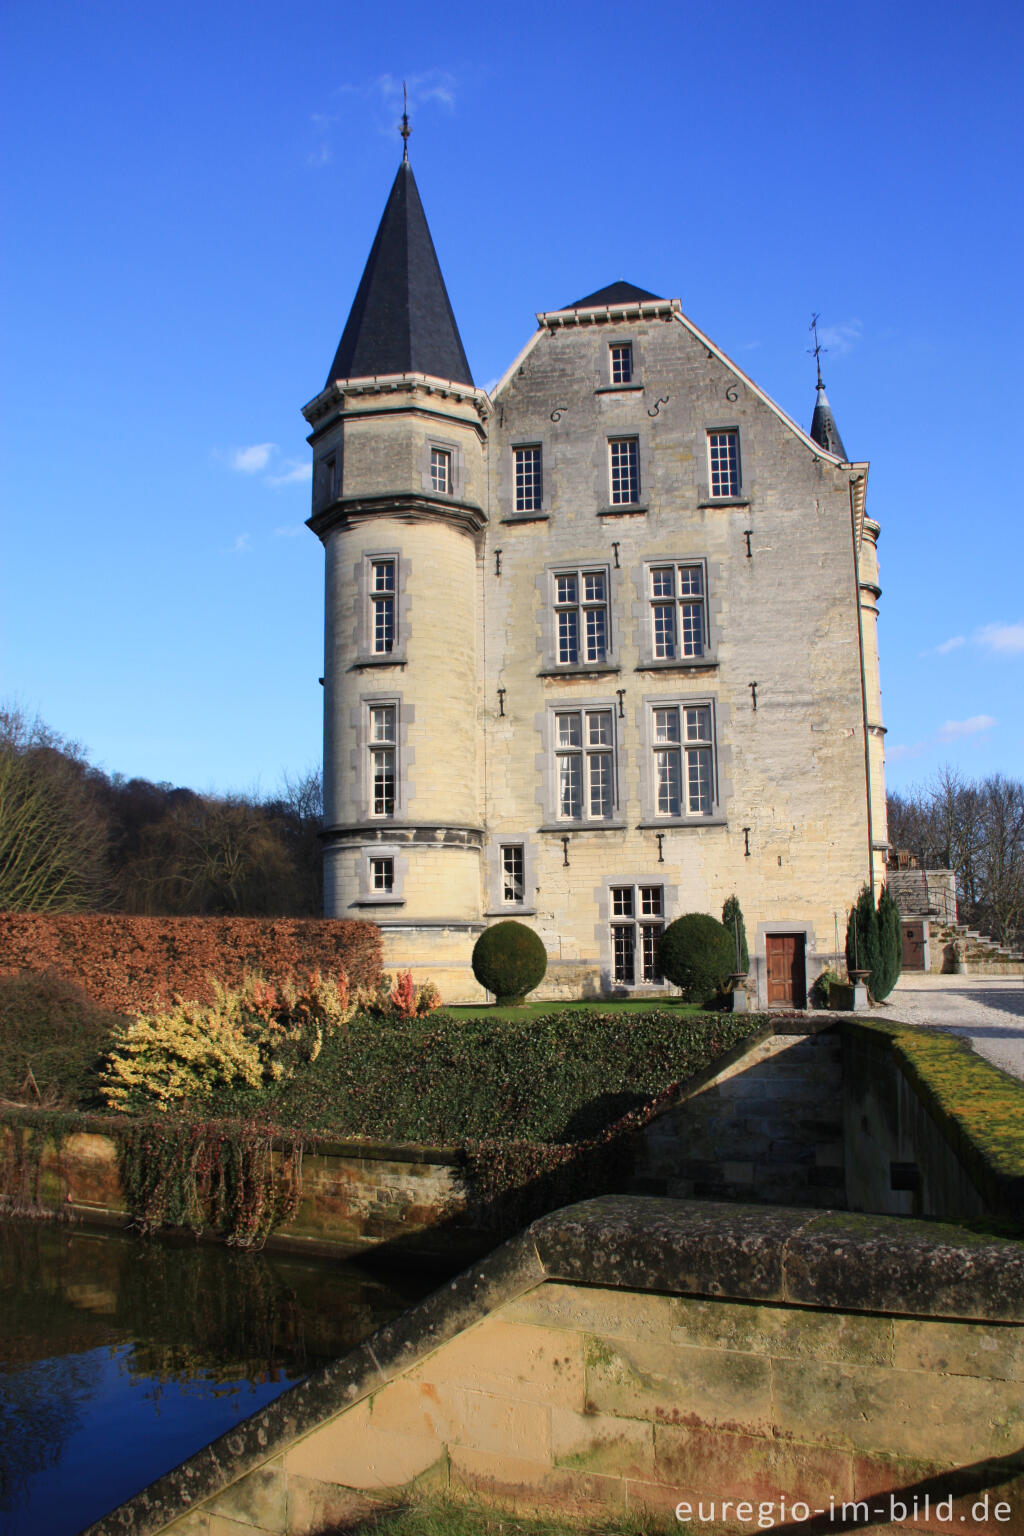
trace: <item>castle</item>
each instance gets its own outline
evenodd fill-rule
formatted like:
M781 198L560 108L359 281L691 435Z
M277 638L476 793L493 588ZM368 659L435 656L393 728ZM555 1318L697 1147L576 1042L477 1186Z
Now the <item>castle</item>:
M537 329L491 394L475 388L407 155L400 165L324 389L304 408L314 454L312 529L326 548L324 905L328 916L372 918L384 931L386 963L437 981L447 1002L482 998L469 966L474 941L487 924L512 916L536 928L549 953L541 997L658 992L657 937L665 923L689 910L718 914L730 893L738 895L749 931L751 984L760 1005L802 1006L809 985L842 944L846 912L864 882L880 885L887 842L877 641L877 525L865 513L868 464L848 460L820 379L810 433L796 425L669 300L622 281L537 317Z

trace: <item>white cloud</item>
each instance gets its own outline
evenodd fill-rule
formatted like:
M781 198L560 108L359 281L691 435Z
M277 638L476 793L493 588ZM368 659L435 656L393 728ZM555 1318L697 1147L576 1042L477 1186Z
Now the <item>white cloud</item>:
M411 129L415 132L418 117L429 107L439 106L449 113L455 110L457 81L449 72L433 69L401 78L386 72L364 82L348 82L337 87L337 94L351 96L366 101L377 120L377 130L390 138L396 132L404 106L403 83L408 94L408 109Z
M273 533L275 537L284 538L291 538L299 536L306 531L304 524L296 524L294 525L286 525L275 527Z
M962 721L946 721L938 732L938 740L945 742L961 739L989 730L997 724L996 718L985 714L974 716Z
M861 342L863 330L862 323L859 319L854 318L834 325L819 326L818 338L823 348L835 356L840 356L849 352Z
M238 553L249 552L251 549L251 537L248 531L236 537L233 547L233 552Z
M248 474L258 473L266 469L272 455L276 450L276 443L265 442L233 450L229 456L229 464L234 470Z
M1024 654L1024 623L991 623L980 629L975 636L976 642L991 651L1003 654Z
M935 648L935 653L941 655L947 654L961 647L965 644L965 636L954 636L944 641Z
M268 483L276 487L293 483L310 482L312 474L312 466L310 462L290 459L285 461L280 471L267 476Z

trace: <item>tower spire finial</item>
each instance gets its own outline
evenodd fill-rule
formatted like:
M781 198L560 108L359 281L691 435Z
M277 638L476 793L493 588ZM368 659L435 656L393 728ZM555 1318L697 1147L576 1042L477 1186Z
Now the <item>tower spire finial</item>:
M817 388L820 390L824 388L820 365L820 357L821 353L828 350L819 343L817 331L817 324L820 317L818 313L813 313L809 329L812 333L814 338L814 346L807 353L815 357L817 370Z
M407 109L408 105L406 84L403 80L403 110L400 133L404 143L403 154L403 161L408 163L408 139L412 131L409 125L408 113Z

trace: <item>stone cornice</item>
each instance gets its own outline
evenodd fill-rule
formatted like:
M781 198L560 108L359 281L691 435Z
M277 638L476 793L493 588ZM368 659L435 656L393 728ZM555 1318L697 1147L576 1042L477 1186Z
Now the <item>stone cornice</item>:
M484 391L460 383L438 379L417 372L332 381L322 392L302 408L304 417L316 429L321 429L325 418L344 414L347 400L370 395L392 395L401 394L453 400L472 404L480 420L485 422L491 414L491 402Z
M583 309L571 309L537 313L538 326L543 329L556 330L567 327L622 323L633 320L646 319L668 319L681 311L681 302L677 299L665 300L660 299L640 301Z
M486 527L488 519L482 509L475 504L411 493L392 493L373 496L339 498L307 519L307 526L320 538L339 527L346 528L383 516L414 522L428 521L447 523L474 534Z

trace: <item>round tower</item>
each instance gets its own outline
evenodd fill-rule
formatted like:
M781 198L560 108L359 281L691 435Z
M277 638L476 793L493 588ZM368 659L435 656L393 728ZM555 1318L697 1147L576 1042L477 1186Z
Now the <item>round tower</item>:
M444 984L445 961L463 973L481 912L480 852L483 836L479 762L477 631L481 536L485 523L485 456L489 399L473 383L409 161L402 159L324 390L304 408L314 454L312 529L324 543L326 559L324 690L324 875L326 916L372 918L385 932L385 964L407 966Z

